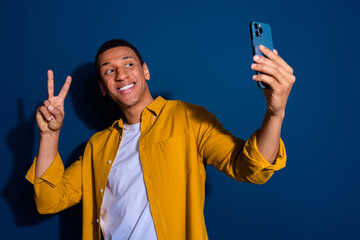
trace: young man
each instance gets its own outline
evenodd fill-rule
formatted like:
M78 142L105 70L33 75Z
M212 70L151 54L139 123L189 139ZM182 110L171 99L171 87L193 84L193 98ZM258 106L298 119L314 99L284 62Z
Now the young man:
M205 165L210 164L234 179L247 182L261 184L266 182L272 175L274 171L284 167L286 159L285 149L280 137L281 128L285 113L285 107L290 91L295 80L292 69L277 53L263 47L260 49L268 58L255 56L252 69L265 73L254 77L254 81L263 81L272 88L264 91L267 103L267 110L262 126L246 142L235 137L223 128L216 118L204 108L180 101L167 101L160 97L154 100L151 95L146 80L150 79L149 70L135 47L123 40L110 40L101 46L95 58L95 64L99 84L103 95L108 95L120 108L124 116L107 129L97 133L89 140L82 157L65 170L58 152L59 133L64 117L64 101L72 80L69 76L58 96L54 96L54 84L52 71L48 70L48 98L37 110L36 117L40 132L40 142L38 154L26 177L34 186L36 203L38 211L43 214L58 212L77 203L82 199L83 207L83 239L101 239L101 232L106 239L207 239L203 210L205 198Z

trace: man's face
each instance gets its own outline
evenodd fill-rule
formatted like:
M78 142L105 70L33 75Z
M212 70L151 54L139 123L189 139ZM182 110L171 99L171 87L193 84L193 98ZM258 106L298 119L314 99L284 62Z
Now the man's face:
M137 56L133 50L128 47L117 47L107 50L100 55L99 60L99 68L102 78L99 82L103 95L108 94L112 100L118 104L123 111L133 107L140 107L144 108L153 100L149 91L146 81L150 79L150 75L147 67L145 63L142 66Z

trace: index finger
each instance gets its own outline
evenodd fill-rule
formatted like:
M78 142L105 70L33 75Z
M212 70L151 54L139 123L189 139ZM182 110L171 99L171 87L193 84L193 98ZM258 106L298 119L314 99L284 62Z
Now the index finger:
M269 49L262 45L259 47L261 52L264 54L270 59L277 62L279 64L288 72L293 73L293 69L278 55Z
M72 79L71 76L68 76L66 79L66 80L58 96L64 99L65 99L66 96L69 90L71 83Z
M48 98L54 97L54 77L53 72L52 70L48 70L47 73L48 79L47 84Z

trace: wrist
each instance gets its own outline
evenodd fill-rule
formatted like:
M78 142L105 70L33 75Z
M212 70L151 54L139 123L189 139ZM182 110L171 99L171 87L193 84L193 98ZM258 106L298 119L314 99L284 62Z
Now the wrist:
M265 115L264 122L263 120L262 129L265 126L270 126L271 124L271 128L280 130L285 116L285 112L281 114L274 114L268 111L267 111Z
M283 121L283 120L285 117L285 110L275 112L271 111L268 109L266 113L266 115L267 117L272 119L277 120Z
M54 138L54 137L58 138L60 134L60 128L59 130L46 132L41 132L40 130L40 138L46 138L44 139Z

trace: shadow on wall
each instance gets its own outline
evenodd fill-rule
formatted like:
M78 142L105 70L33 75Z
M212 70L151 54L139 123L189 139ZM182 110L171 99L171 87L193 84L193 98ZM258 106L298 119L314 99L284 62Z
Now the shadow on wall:
M24 116L23 99L18 99L17 104L19 124L7 134L7 144L14 157L13 161L14 163L13 172L9 180L2 193L2 197L8 204L12 212L16 226L22 227L35 225L52 217L57 214L51 215L42 215L37 212L34 198L33 185L27 181L24 177L30 166L30 163L34 156L33 150L35 138L34 132L35 122L35 113L30 119L25 121ZM82 225L81 212L81 203L60 213L62 229L60 235L60 239L64 240L81 239L81 229ZM86 143L86 141L74 149L69 158L69 159L76 160L82 153Z
M17 102L18 116L18 125L7 134L7 144L13 155L13 172L6 186L1 194L3 199L8 203L13 214L16 226L28 226L35 225L52 217L54 215L41 215L36 211L36 207L33 195L33 187L24 177L30 165L31 160L36 155L33 151L35 138L34 129L36 125L35 114L28 120L24 120L24 113L23 100L19 98ZM92 63L88 63L82 65L75 70L72 75L74 80L70 91L76 113L87 126L92 129L99 130L104 129L121 116L121 112L117 106L106 97L103 97L100 93ZM60 239L66 240L77 239L81 239L81 203L60 213L60 218L61 228ZM86 143L82 143L73 150L67 163L73 163L82 153Z
M18 125L7 134L7 144L14 157L13 161L14 165L12 174L2 193L3 199L8 203L13 214L16 226L27 226L34 225L51 217L48 215L41 215L37 213L33 193L33 187L24 177L30 165L29 164L34 155L33 150L35 138L34 134L35 118L35 114L28 120L24 120L24 108L22 99L17 99L18 121Z
M94 68L94 63L91 62L80 65L78 68L76 68L72 74L73 81L72 82L70 92L70 96L72 100L73 106L79 118L91 129L98 131L102 130L110 126L113 122L121 117L122 113L118 106L107 96L102 96L99 86L98 86L96 74Z

